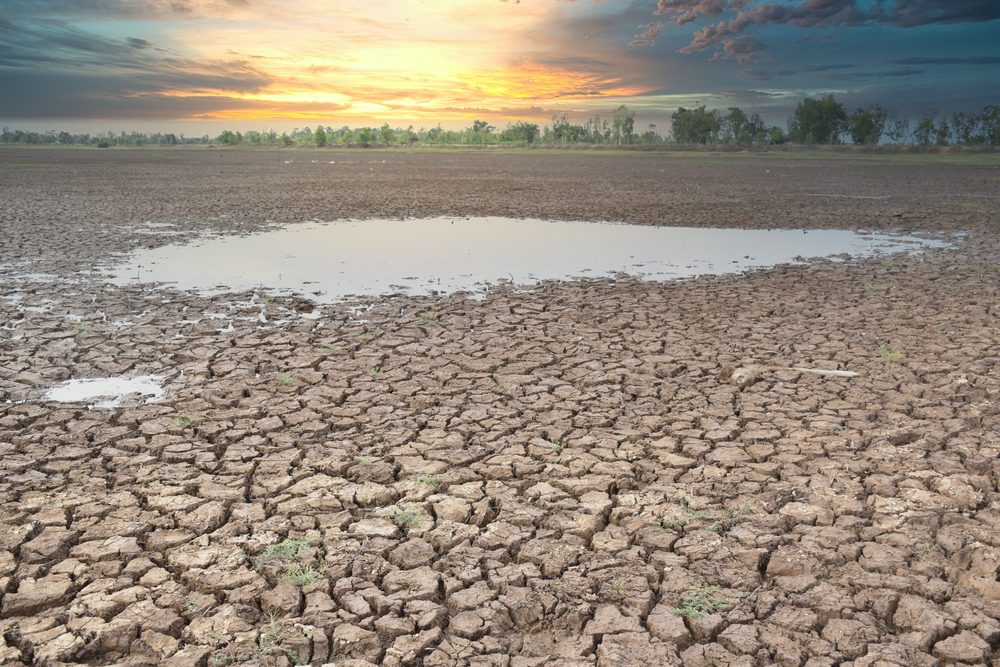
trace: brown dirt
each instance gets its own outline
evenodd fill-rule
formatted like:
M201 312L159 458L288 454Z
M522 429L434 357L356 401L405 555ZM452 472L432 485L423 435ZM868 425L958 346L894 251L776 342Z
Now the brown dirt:
M0 150L0 317L0 664L293 664L466 666L759 665L966 665L1000 663L1000 452L996 160L950 163L926 159L494 152L312 151L276 152ZM544 284L529 293L503 288L482 303L451 297L374 300L360 322L348 304L324 306L320 320L265 327L236 318L233 332L220 331L232 294L212 298L140 287L110 289L89 271L115 253L179 238L135 233L147 221L174 223L184 239L207 227L236 234L276 221L440 214L497 215L699 226L892 229L970 233L956 248L881 260L825 262L665 284L618 279ZM44 390L65 379L154 373L165 376L166 399L105 410L45 401ZM257 306L273 321L290 310L276 301ZM859 372L850 379L796 371L802 368Z

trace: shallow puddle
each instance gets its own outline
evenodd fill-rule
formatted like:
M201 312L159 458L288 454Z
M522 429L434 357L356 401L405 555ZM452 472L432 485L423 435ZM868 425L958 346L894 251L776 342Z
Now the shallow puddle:
M63 382L49 390L45 395L46 399L59 402L88 402L92 399L100 398L105 400L95 403L90 407L103 408L117 407L126 396L136 395L154 400L163 397L164 391L159 383L163 379L159 376L147 375L147 376L89 379L76 379Z
M588 222L567 222L487 217L349 221L300 224L246 236L213 236L194 243L137 251L115 270L114 283L123 284L162 282L181 289L208 292L254 289L308 293L327 303L349 296L376 295L400 292L413 295L467 291L481 293L500 280L528 286L542 280L603 276L624 273L647 280L666 280L706 274L721 274L802 261L811 257L835 257L847 253L854 258L947 245L941 241L886 234L863 234L840 230L754 230L657 227Z

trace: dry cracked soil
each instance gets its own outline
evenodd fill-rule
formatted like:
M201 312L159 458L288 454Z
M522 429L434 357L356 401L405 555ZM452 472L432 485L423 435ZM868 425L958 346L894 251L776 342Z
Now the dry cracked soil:
M1000 664L1000 501L998 161L995 156L886 156L361 151L256 152L208 150L37 150L0 148L0 665L290 665L469 667L753 666L868 667ZM521 216L690 226L966 232L948 248L869 259L817 260L739 274L655 284L627 277L544 283L527 290L504 284L480 302L453 295L382 298L324 305L247 293L207 296L140 285L112 287L101 276L116 252L189 240L206 230L232 235L310 219L443 215ZM46 399L47 390L68 378L161 375L166 395L103 409ZM852 371L852 377L795 370Z

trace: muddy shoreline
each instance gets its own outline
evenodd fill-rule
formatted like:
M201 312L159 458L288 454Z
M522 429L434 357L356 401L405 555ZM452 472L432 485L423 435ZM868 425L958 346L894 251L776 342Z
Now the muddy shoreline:
M277 152L36 150L0 148L0 316L0 664L309 664L533 667L599 665L973 665L1000 659L1000 466L997 166L992 162L722 155L316 151ZM488 215L696 226L966 233L953 249L793 266L660 284L630 278L499 286L483 302L453 296L387 298L324 306L251 292L208 297L139 285L112 289L99 276L116 253L216 234L249 233L279 222L433 215ZM160 375L166 397L103 410L46 400L44 392L65 379ZM803 372L796 368L858 372L850 378ZM746 368L750 381L734 385L729 372Z

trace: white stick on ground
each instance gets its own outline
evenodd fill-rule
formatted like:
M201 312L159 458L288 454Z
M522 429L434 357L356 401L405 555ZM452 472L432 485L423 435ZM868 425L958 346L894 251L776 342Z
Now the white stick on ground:
M792 370L807 373L811 373L821 375L841 377L856 377L860 375L859 373L850 371L828 370L816 369L796 368L792 368Z

